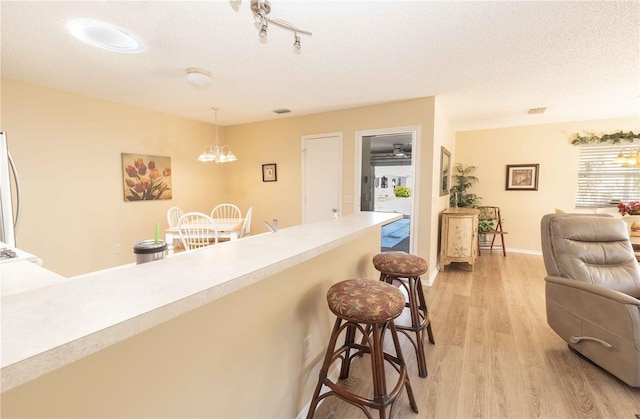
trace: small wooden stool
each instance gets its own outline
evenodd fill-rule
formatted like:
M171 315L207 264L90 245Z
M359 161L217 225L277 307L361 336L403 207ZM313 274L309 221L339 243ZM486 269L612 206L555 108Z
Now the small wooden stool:
M407 292L408 300L405 306L410 309L411 325L403 325L397 324L396 328L408 338L415 348L418 367L420 377L427 377L428 373L427 369L424 345L424 332L426 328L430 344L435 344L421 282L420 276L428 271L427 262L421 257L403 252L382 252L373 257L373 263L376 269L381 273L380 280L390 284L397 280ZM410 336L409 332L415 332L415 340Z
M324 361L319 374L319 379L310 406L307 418L312 418L318 403L332 394L359 408L367 417L372 418L366 407L378 409L380 418L387 418L386 409L390 405L389 417L393 417L395 410L395 403L405 387L413 411L417 413L418 409L412 390L393 320L401 314L405 305L405 298L401 291L395 287L378 281L363 279L351 279L332 285L327 294L327 300L330 309L337 317L330 339ZM373 398L369 399L341 387L327 377L328 371L335 360L341 359L340 379L348 378L351 359L363 353L370 353L373 384ZM398 381L389 394L387 390L384 361L389 363L399 374ZM391 332L396 355L384 352L384 336L387 329ZM360 331L364 336L365 344L359 344L355 342L356 331ZM336 349L337 338L346 330L345 343ZM319 394L324 384L329 390L321 395ZM365 327L372 329L372 333L365 333Z

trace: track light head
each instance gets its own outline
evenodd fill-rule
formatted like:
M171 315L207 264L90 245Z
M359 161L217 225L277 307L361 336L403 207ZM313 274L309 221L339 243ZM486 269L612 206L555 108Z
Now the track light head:
M261 19L264 19L266 15L271 12L271 6L269 0L252 0L250 5L251 9L255 15L260 16Z
M295 36L295 40L293 44L293 46L297 49L301 49L300 37L299 37L296 32Z
M259 32L260 39L261 38L266 38L267 36L267 32L268 26L266 22L264 23L263 23L261 28Z

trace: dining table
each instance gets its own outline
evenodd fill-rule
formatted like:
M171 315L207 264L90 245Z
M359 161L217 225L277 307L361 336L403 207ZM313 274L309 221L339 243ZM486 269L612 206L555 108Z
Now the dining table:
M203 228L211 230L218 229L218 237L231 240L236 240L238 239L244 225L244 218L214 218L215 226L198 226L199 229ZM174 248L173 244L174 240L180 238L180 232L178 226L170 227L165 230L165 241L167 244L167 253L170 254L174 253Z

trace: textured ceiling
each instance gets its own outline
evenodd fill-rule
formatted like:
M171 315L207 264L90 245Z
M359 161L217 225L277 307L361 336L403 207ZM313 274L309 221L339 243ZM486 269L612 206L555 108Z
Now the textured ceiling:
M552 2L281 1L272 0L271 17L283 19L313 33L313 37L302 36L302 50L292 48L293 34L272 26L266 42L260 40L248 0L232 1L4 1L0 2L2 76L18 80L193 119L214 122L211 107L219 107L218 120L222 126L301 115L434 95L457 131L473 129L640 115L640 2ZM125 28L145 39L149 47L143 54L120 54L93 48L72 39L63 25L73 18L92 18L107 21ZM185 82L186 67L203 67L213 73L213 82L207 87L196 87ZM525 115L526 108L548 107L543 115ZM277 115L271 111L281 108L291 108L291 114Z

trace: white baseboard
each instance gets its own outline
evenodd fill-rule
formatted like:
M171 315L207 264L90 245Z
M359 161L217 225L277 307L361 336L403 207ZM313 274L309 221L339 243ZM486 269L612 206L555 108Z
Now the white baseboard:
M507 252L519 253L526 254L537 255L542 256L542 251L536 251L524 249L517 249L507 248Z
M421 278L421 283L422 281L423 286L429 286L433 285L434 282L436 277L440 270L436 269L431 269L433 270L429 270L428 277L429 278Z

